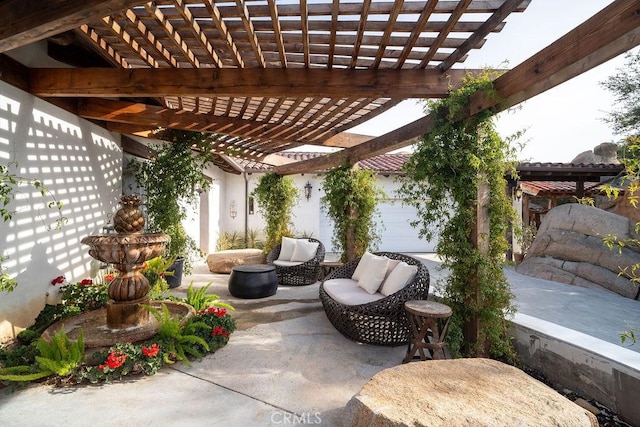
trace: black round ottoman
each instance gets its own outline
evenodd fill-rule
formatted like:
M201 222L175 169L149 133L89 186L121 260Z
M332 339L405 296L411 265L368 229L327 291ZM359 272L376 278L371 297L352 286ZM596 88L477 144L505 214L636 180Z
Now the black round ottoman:
M277 292L278 282L275 266L259 264L246 264L233 267L230 276L228 284L228 289L232 296L240 298L251 299L267 297L273 295Z

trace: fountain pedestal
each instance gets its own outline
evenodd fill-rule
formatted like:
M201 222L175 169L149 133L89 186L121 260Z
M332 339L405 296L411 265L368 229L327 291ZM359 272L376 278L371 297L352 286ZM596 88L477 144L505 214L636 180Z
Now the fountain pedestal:
M165 245L169 240L169 236L161 233L151 234L125 234L89 236L80 241L90 247L89 254L94 258L106 263L115 264L119 274L109 283L108 294L111 300L107 305L107 326L111 329L122 329L139 326L149 322L149 312L142 306L149 303L148 293L150 289L150 284L144 275L139 271L145 262L162 254Z
M122 196L122 208L114 215L114 228L119 234L96 235L86 237L80 242L89 246L89 255L103 263L114 264L119 274L109 283L108 292L110 300L106 308L83 313L61 321L51 326L42 335L46 337L51 336L56 331L63 328L70 339L77 339L79 331L83 329L85 346L89 348L110 346L118 342L134 342L148 339L155 335L158 325L157 320L149 315L149 311L143 306L150 305L160 310L164 304L171 313L185 321L196 312L189 304L169 301L150 301L147 295L150 289L150 284L140 270L145 262L162 254L166 244L171 240L168 235L159 233L145 234L141 233L144 223L144 219L138 207L140 200L135 196Z

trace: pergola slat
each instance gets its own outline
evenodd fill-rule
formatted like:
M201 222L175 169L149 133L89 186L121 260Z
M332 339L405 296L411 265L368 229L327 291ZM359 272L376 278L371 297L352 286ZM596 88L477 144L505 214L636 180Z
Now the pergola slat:
M278 8L274 0L268 0L269 10L272 22L273 31L278 53L280 60L280 64L282 68L287 68L287 61L284 46L281 24L278 12Z
M186 43L181 35L176 31L171 23L164 15L162 11L152 3L146 3L145 7L149 14L160 24L161 28L166 34L170 41L180 50L190 64L197 68L200 64L199 60Z
M237 66L244 69L244 62L240 53L226 24L222 19L218 7L214 4L212 0L204 0L204 4L208 11L214 24L219 32L221 37L227 45L227 49L231 52Z
M247 34L255 55L259 67L263 68L266 66L259 42L254 29L252 22L250 18L250 13L244 1L240 0L236 0L237 7L241 14L242 21L244 25Z

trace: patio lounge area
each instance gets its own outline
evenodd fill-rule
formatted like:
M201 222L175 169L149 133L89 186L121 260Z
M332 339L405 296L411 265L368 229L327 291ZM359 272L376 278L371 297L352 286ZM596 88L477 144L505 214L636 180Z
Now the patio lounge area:
M197 284L214 283L209 290L235 306L238 329L227 346L190 367L179 363L151 377L135 378L122 383L70 388L55 388L43 385L0 397L0 411L3 426L48 425L207 425L257 426L291 424L342 425L345 415L345 405L376 372L401 364L407 347L383 347L358 344L343 337L327 320L318 297L318 283L302 287L280 287L274 296L256 300L244 300L231 297L227 289L228 275L210 273L204 263L173 292L183 293L191 279ZM536 346L555 349L567 359L574 358L577 364L588 365L593 372L601 369L617 371L626 378L628 402L618 400L618 412L631 410L640 379L640 347L623 348L619 345L618 334L630 322L636 324L640 321L637 301L600 292L593 298L594 291L531 278L507 270L518 308L516 336L525 334L533 354ZM433 254L418 255L428 267L434 284L445 273L437 270L439 264ZM578 377L577 370L566 373ZM604 380L605 375L593 375Z

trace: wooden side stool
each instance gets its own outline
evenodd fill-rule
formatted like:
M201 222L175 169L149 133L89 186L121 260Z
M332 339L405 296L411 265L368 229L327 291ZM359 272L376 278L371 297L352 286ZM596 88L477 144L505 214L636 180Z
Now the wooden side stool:
M405 308L411 329L411 339L409 343L407 353L403 363L407 363L414 359L417 352L421 361L427 359L424 349L429 351L430 358L436 360L445 358L444 348L447 330L452 310L449 306L438 302L421 300L413 300L405 302Z

